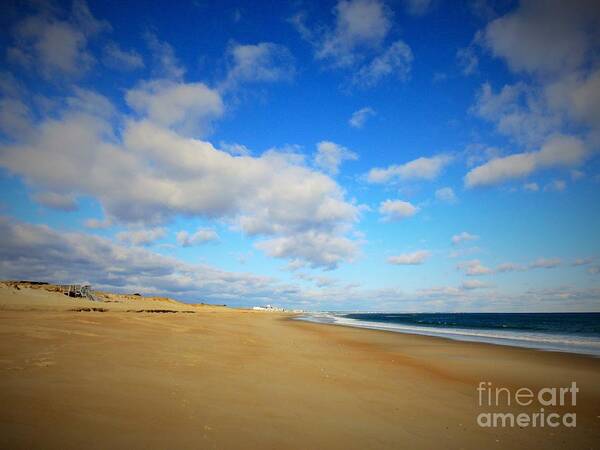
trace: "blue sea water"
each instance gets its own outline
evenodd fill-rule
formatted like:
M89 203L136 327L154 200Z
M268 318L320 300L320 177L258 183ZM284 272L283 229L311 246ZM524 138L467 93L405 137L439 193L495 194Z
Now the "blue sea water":
M544 350L567 352L600 356L600 313L421 313L411 314L389 313L315 313L302 316L300 320L382 330L442 337L461 340L534 348Z

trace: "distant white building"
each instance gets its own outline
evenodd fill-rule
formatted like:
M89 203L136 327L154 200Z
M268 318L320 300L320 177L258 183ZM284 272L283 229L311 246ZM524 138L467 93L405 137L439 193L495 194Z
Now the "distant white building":
M254 306L253 309L254 310L270 311L275 312L283 312L286 310L283 308L281 308L273 306L269 304L265 306Z

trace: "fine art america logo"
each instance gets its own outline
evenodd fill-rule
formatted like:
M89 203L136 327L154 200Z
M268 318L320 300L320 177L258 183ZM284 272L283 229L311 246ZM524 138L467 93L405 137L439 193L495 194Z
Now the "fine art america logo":
M482 427L557 427L562 426L572 428L576 427L576 413L571 411L560 413L555 408L572 409L576 406L578 389L576 382L572 382L569 387L544 387L538 390L534 390L524 387L516 389L494 386L490 381L481 381L476 389L478 396L479 407L496 410L492 412L482 412L477 417L477 424ZM505 408L528 408L525 412L510 412Z

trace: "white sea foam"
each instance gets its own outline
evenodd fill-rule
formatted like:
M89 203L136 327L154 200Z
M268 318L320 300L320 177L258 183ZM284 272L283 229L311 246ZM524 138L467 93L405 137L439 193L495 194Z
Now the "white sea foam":
M415 326L392 323L386 323L353 319L329 313L312 313L301 316L297 319L313 322L339 325L412 334L416 334L446 338L464 341L489 343L493 344L532 348L549 351L555 351L600 356L600 338L589 336L580 336L552 333L539 333L520 331L487 330L458 328L442 328L423 326Z

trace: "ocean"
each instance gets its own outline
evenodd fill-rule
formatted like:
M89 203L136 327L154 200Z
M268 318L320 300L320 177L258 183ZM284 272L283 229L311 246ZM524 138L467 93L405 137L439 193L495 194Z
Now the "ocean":
M600 356L600 313L418 313L412 314L390 313L310 313L299 317L300 320L406 333L443 337L457 340L481 342L532 348L543 350L575 353Z

